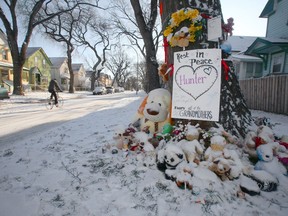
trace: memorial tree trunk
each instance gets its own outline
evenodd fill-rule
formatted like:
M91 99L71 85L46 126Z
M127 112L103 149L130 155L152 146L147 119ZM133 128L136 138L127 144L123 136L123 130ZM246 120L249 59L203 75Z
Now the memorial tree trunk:
M220 48L220 45L225 43L228 33L232 34L232 25L229 29L225 28L225 24L223 20L220 0L179 0L175 1L159 0L160 12L162 23L162 28L164 37L165 61L170 72L169 80L167 86L170 91L173 91L174 58L174 53L185 50L216 49ZM221 82L219 119L218 123L222 125L224 129L239 138L244 138L249 126L252 122L252 117L241 92L237 78L233 70L233 66L230 62L225 60L227 54L222 50L221 68ZM217 38L217 40L208 40L208 27L207 23L209 19L215 18L216 16L221 18L220 30L221 37ZM174 119L174 124L186 124L190 123L194 125L198 123L203 130L217 125L215 121L205 121L181 119ZM200 21L198 23L197 19L189 19L194 16L192 14L195 9L199 12ZM188 38L189 42L183 40L184 37ZM183 16L189 17L186 20Z

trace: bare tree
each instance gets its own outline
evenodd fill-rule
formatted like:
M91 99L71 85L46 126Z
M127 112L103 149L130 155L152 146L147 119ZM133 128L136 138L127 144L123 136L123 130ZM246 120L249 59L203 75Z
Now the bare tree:
M145 1L141 1L141 6L139 0L130 0L130 6L132 6L132 15L129 10L129 6L125 1L121 0L114 3L117 11L113 14L114 20L113 20L116 27L119 30L117 36L126 35L132 45L136 46L145 59L147 72L146 75L147 84L144 90L148 92L154 89L160 87L159 81L157 56L156 56L159 44L160 32L157 27L156 23L157 17L157 0L151 0L149 4Z
M63 13L73 10L80 5L84 5L96 7L100 7L98 5L99 0L95 0L92 4L89 0L70 0L72 1L64 0L42 0L34 1L30 0L26 1L12 0L2 0L0 8L0 18L3 24L6 31L8 43L10 48L13 62L13 70L14 76L13 83L14 87L13 94L19 95L23 95L22 82L22 72L23 66L25 62L27 48L30 42L34 29L41 24ZM23 42L19 49L18 39L19 41L19 22L20 22L19 18L21 13L19 13L19 8L23 9L28 8L25 14L26 18L21 20L27 23L25 30L25 34Z
M99 79L101 71L102 71L105 65L106 59L106 53L110 48L110 33L111 27L108 22L103 17L97 16L90 10L83 18L82 16L81 24L77 26L74 30L75 40L79 46L83 46L87 49L91 50L96 58L96 60L93 64L92 69L93 71L90 78L91 80L91 90L93 90L95 86L95 81Z
M42 23L45 33L46 34L52 39L58 42L63 44L66 48L67 60L68 68L70 76L69 91L69 93L74 93L74 75L72 65L72 54L75 49L74 43L73 30L75 28L80 24L80 20L83 12L81 8L78 8L78 10L75 10L60 14L59 14L52 19L51 19L46 22Z
M130 61L129 61L127 56L120 48L116 54L110 55L109 54L109 59L106 64L106 66L111 73L113 74L114 78L112 84L113 86L115 82L116 82L118 86L124 86L125 83L128 77L131 76L131 72L127 69L130 67Z

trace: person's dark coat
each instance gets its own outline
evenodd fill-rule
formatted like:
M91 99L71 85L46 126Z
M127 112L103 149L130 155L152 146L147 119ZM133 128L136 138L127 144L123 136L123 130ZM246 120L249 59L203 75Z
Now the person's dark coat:
M54 92L58 91L62 91L57 81L55 80L51 80L49 84L48 90L49 92L56 91Z

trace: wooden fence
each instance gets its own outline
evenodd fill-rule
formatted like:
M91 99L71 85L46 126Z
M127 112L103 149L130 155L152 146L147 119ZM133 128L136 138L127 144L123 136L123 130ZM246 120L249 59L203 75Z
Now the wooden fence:
M261 78L245 80L240 80L239 83L246 102L249 109L261 110L263 111L281 114L288 115L288 75L279 75L277 76L272 76Z

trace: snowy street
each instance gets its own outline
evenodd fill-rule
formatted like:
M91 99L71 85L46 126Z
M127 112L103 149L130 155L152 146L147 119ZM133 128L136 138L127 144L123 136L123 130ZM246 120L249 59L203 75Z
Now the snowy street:
M115 103L117 103L126 96L122 93L105 95L94 95L90 92L81 92L73 94L65 93L60 93L64 100L64 106L61 108L54 107L51 111L45 108L45 101L44 99L48 97L49 93L39 92L41 93L27 93L27 97L21 98L22 97L12 96L10 100L0 101L0 117L1 121L0 130L0 145L11 144L20 139L23 139L32 135L34 136L38 133L59 126L67 121L81 117L93 112L109 108ZM95 120L95 126L97 124Z

